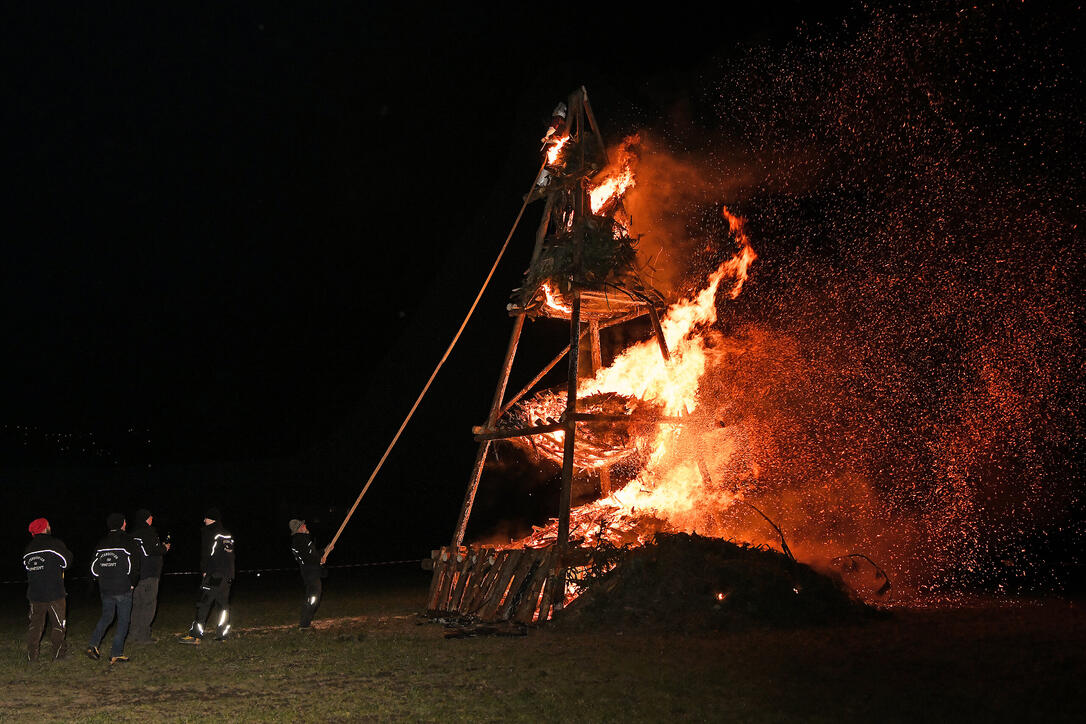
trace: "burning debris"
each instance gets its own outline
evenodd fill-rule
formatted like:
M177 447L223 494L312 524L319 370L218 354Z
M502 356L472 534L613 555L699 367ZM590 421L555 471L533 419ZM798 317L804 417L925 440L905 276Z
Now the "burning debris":
M646 455L641 445L655 429L662 416L662 409L653 402L612 392L589 395L578 400L578 412L592 417L578 428L578 444L573 463L579 471L593 470ZM501 428L515 429L543 425L558 424L565 411L566 402L564 393L556 390L546 390L516 404L499 423ZM531 436L510 438L510 442L557 464L561 464L563 455L564 431L557 431Z
M771 549L694 535L658 533L649 544L627 551L619 564L603 574L555 618L573 627L693 630L706 629L737 629L767 625L788 627L842 623L876 615L876 611L857 598L839 577L826 575Z

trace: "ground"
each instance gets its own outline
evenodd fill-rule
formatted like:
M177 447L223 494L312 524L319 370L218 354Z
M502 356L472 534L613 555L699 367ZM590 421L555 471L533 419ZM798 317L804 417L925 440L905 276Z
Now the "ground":
M446 639L443 627L419 618L428 582L423 572L366 570L349 575L336 571L328 581L315 632L301 632L294 627L302 586L292 573L241 577L234 588L235 639L188 648L175 642L191 618L196 583L184 577L166 578L154 645L128 647L131 663L112 666L84 658L83 651L99 611L85 583L70 582L69 658L63 662L27 664L23 650L24 610L19 584L0 585L0 693L0 721L246 720L250 721L406 720L415 721L659 721L682 720L745 722L812 721L1082 721L1086 711L1079 690L1086 667L1086 629L1081 604L1071 600L980 600L943 607L899 607L886 619L842 627L716 633L572 632L554 626L530 630L527 636Z

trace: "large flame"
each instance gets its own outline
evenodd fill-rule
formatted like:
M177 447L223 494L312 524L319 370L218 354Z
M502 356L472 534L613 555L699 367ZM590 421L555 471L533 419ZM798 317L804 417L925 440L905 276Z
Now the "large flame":
M630 346L592 378L583 380L578 389L579 400L612 394L650 405L662 413L680 420L651 427L627 446L636 447L647 460L639 474L622 489L572 512L571 536L590 543L599 536L619 541L632 535L639 540L653 532L643 524L648 518L673 529L692 530L704 516L730 507L741 496L725 481L712 482L708 469L726 469L730 460L738 454L741 442L732 435L687 424L699 407L699 387L702 376L718 352L718 333L712 328L717 319L717 298L723 284L729 299L738 297L756 255L745 233L743 220L726 209L722 210L740 247L709 276L705 287L696 294L672 305L660 322L671 359L665 360L655 338ZM564 410L564 401L555 396L542 396L530 414L534 423L557 420ZM549 451L553 460L561 451L565 435L560 431L535 437L537 448ZM553 526L538 529L523 545L543 545L555 538ZM584 467L596 468L608 465L621 456L595 452ZM543 288L549 304L561 305L547 286Z
M594 214L600 213L612 200L620 198L635 185L635 175L634 168L637 157L635 151L640 141L640 136L636 134L625 139L615 152L615 158L608 166L594 181L589 191L591 209Z

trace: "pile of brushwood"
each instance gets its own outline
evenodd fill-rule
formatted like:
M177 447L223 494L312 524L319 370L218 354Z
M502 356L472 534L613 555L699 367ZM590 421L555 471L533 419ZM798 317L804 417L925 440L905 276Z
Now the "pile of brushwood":
M586 580L587 590L554 619L561 625L576 628L610 628L670 630L741 629L756 627L793 627L842 623L881 615L857 597L839 577L826 575L775 550L695 535L658 533L652 543L623 551L617 558L617 565L594 580Z

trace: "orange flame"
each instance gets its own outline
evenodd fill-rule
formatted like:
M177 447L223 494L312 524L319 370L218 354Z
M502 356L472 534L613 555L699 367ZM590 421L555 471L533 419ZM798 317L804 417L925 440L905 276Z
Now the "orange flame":
M579 385L578 399L597 394L615 393L655 403L667 416L688 417L699 408L699 383L707 368L719 359L718 333L712 329L717 319L717 295L724 284L729 298L736 299L748 277L749 267L757 257L745 233L742 219L724 208L723 213L741 248L710 275L704 288L694 296L672 304L660 322L671 360L664 361L655 338L633 345L617 356L613 363ZM578 535L588 538L600 535L600 518L639 520L649 515L665 521L673 528L693 530L706 511L722 511L738 501L742 494L711 483L700 466L706 450L719 469L741 453L742 441L722 430L700 435L683 435L683 425L673 423L657 426L654 439L638 440L637 447L647 453L647 463L635 479L608 497L577 509L575 516L583 521ZM563 436L559 431L536 439L557 451L562 446ZM558 309L567 309L547 286L543 285L548 304ZM554 418L561 414L559 409L537 410L539 420ZM541 541L554 534L540 531ZM609 465L607 458L598 460L599 465Z
M572 314L572 308L561 301L561 297L550 287L549 283L544 282L541 287L545 297L545 305L553 310L568 314Z
M731 213L725 206L721 213L729 223L730 229L739 241L740 249L736 255L725 263L728 273L734 276L736 280L730 293L730 299L736 299L739 295L745 282L748 278L748 269L750 265L757 257L745 232L745 220Z
M615 158L597 179L589 192L591 209L593 213L599 213L611 200L622 197L629 189L633 188L636 182L634 169L637 159L635 149L640 142L640 136L636 134L625 139L618 149L614 150Z
M569 136L565 136L551 143L550 147L547 152L547 165L552 165L556 163L563 147L564 147L569 140Z

